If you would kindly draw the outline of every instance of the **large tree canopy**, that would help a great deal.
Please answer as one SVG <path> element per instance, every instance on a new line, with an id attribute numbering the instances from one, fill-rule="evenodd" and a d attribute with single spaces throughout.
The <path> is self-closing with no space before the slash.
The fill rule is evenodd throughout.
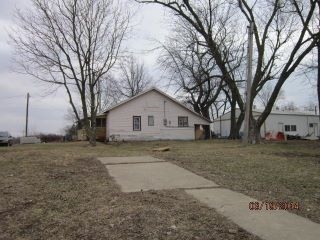
<path id="1" fill-rule="evenodd" d="M 299 0 L 258 0 L 254 1 L 240 0 L 225 1 L 221 0 L 196 0 L 192 1 L 186 0 L 139 0 L 137 2 L 157 4 L 169 9 L 176 17 L 188 24 L 202 37 L 201 44 L 210 51 L 222 75 L 232 94 L 242 112 L 239 119 L 243 118 L 244 106 L 243 93 L 237 84 L 237 79 L 233 74 L 233 51 L 228 51 L 237 45 L 238 40 L 246 36 L 246 26 L 253 23 L 254 44 L 253 65 L 253 78 L 250 103 L 250 125 L 249 142 L 260 141 L 260 128 L 271 111 L 283 84 L 295 71 L 305 58 L 319 42 L 319 33 L 316 8 L 318 0 L 303 1 Z M 253 102 L 267 82 L 272 82 L 272 92 L 263 112 L 257 119 L 253 119 L 252 110 Z"/>
<path id="2" fill-rule="evenodd" d="M 25 72 L 46 83 L 64 87 L 69 97 L 70 104 L 78 121 L 83 123 L 92 145 L 95 145 L 95 121 L 99 104 L 100 84 L 117 60 L 123 40 L 127 31 L 129 22 L 129 14 L 122 9 L 118 1 L 114 0 L 31 0 L 33 7 L 25 11 L 17 11 L 18 27 L 11 36 L 15 46 L 17 61 Z M 84 118 L 81 122 L 80 114 L 76 106 L 78 101 L 81 103 L 81 110 Z"/>

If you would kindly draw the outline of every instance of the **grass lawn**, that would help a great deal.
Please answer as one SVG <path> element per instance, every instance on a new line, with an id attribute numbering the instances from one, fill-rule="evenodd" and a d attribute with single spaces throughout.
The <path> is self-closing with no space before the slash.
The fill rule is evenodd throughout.
<path id="1" fill-rule="evenodd" d="M 138 193 L 121 193 L 119 189 L 104 167 L 95 157 L 102 156 L 126 156 L 151 155 L 169 160 L 217 183 L 222 186 L 247 194 L 260 200 L 296 202 L 300 202 L 300 210 L 294 212 L 320 224 L 320 142 L 295 141 L 286 143 L 273 143 L 249 146 L 242 146 L 238 141 L 204 141 L 192 142 L 165 141 L 161 142 L 141 142 L 112 144 L 108 145 L 100 144 L 93 148 L 84 143 L 47 144 L 6 147 L 0 147 L 0 239 L 202 239 L 259 239 L 244 231 L 228 220 L 190 197 L 181 190 L 153 191 Z M 153 147 L 170 146 L 171 150 L 167 152 L 155 153 L 151 151 Z"/>
<path id="2" fill-rule="evenodd" d="M 176 145 L 172 147 L 172 151 L 158 154 L 158 157 L 170 160 L 181 166 L 207 178 L 214 181 L 221 186 L 240 192 L 265 202 L 289 202 L 299 203 L 300 210 L 291 211 L 297 214 L 310 219 L 315 222 L 320 223 L 320 141 L 291 141 L 280 143 L 270 143 L 255 145 L 243 145 L 238 141 L 209 141 L 207 142 L 192 142 Z"/>

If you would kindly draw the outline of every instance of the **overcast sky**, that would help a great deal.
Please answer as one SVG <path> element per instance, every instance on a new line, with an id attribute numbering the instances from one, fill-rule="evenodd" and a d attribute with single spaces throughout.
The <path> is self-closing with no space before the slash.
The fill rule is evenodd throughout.
<path id="1" fill-rule="evenodd" d="M 12 58 L 12 50 L 8 43 L 8 37 L 7 30 L 14 26 L 14 21 L 12 15 L 16 6 L 21 9 L 29 6 L 29 0 L 0 0 L 0 104 L 0 131 L 9 131 L 12 135 L 17 136 L 23 135 L 25 127 L 26 103 L 26 96 L 28 92 L 31 94 L 29 109 L 29 133 L 61 133 L 64 127 L 71 123 L 65 118 L 69 105 L 64 89 L 59 90 L 48 96 L 45 86 L 40 86 L 38 82 L 33 79 L 29 76 L 16 73 L 13 71 Z M 165 12 L 156 6 L 144 6 L 140 6 L 134 20 L 134 27 L 132 35 L 136 36 L 126 43 L 128 49 L 144 61 L 151 73 L 156 72 L 156 55 L 147 51 L 154 47 L 154 39 L 162 41 L 167 33 L 163 18 Z M 152 77 L 157 79 L 159 74 L 157 74 Z"/>
<path id="2" fill-rule="evenodd" d="M 65 93 L 63 89 L 57 90 L 54 94 L 48 95 L 45 90 L 46 88 L 42 86 L 32 78 L 28 76 L 16 73 L 12 69 L 11 59 L 13 51 L 8 44 L 8 37 L 7 30 L 15 24 L 12 15 L 15 7 L 22 8 L 29 7 L 29 0 L 0 0 L 0 131 L 9 131 L 12 135 L 17 136 L 23 135 L 25 126 L 26 100 L 26 94 L 29 92 L 31 96 L 30 100 L 29 117 L 29 133 L 62 133 L 62 129 L 69 123 L 65 117 L 69 105 Z M 145 53 L 149 50 L 155 47 L 154 39 L 163 41 L 168 32 L 168 28 L 165 22 L 164 10 L 154 5 L 144 5 L 139 7 L 135 20 L 134 37 L 126 44 L 129 49 L 146 63 L 153 78 L 159 80 L 160 75 L 156 63 L 157 53 Z M 316 92 L 307 81 L 300 77 L 287 81 L 284 87 L 285 93 L 285 101 L 289 102 L 292 101 L 301 106 L 306 105 L 311 101 L 315 102 L 316 96 Z"/>

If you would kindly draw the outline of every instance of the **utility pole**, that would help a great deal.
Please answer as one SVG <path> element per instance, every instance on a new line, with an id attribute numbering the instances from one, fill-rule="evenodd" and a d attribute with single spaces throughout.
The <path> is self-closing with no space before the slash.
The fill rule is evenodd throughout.
<path id="1" fill-rule="evenodd" d="M 250 138 L 249 134 L 250 122 L 250 114 L 251 94 L 252 74 L 252 65 L 253 45 L 253 24 L 251 21 L 250 24 L 248 34 L 248 49 L 247 68 L 247 74 L 246 93 L 245 113 L 244 120 L 244 128 L 243 143 L 245 144 L 249 143 L 249 138 Z"/>
<path id="2" fill-rule="evenodd" d="M 30 95 L 31 94 L 27 93 L 27 98 L 26 113 L 26 119 L 25 134 L 26 138 L 28 135 L 28 119 L 29 105 L 29 101 Z"/>

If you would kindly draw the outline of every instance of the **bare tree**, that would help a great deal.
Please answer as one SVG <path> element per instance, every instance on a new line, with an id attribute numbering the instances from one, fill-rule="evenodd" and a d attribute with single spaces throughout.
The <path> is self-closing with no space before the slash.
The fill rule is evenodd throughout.
<path id="1" fill-rule="evenodd" d="M 255 49 L 254 58 L 254 68 L 253 81 L 251 90 L 250 109 L 250 125 L 249 142 L 260 142 L 260 128 L 270 113 L 283 84 L 303 61 L 319 41 L 320 35 L 318 27 L 317 18 L 316 7 L 318 0 L 303 1 L 297 0 L 274 0 L 270 1 L 260 0 L 253 1 L 239 0 L 224 1 L 220 0 L 200 0 L 196 1 L 182 0 L 178 0 L 174 1 L 170 0 L 138 0 L 138 2 L 159 4 L 171 10 L 176 16 L 184 21 L 196 30 L 203 38 L 203 45 L 208 48 L 215 60 L 223 76 L 224 80 L 228 85 L 232 92 L 232 96 L 237 100 L 237 104 L 243 113 L 244 106 L 241 94 L 229 65 L 232 59 L 229 53 L 225 51 L 230 46 L 234 45 L 234 40 L 238 36 L 245 34 L 245 26 L 252 22 L 254 29 L 254 45 Z M 253 118 L 252 111 L 253 102 L 260 91 L 268 81 L 274 82 L 274 87 L 270 98 L 262 114 L 256 119 Z M 232 25 L 232 21 L 237 27 L 234 32 L 230 31 L 225 27 L 220 28 L 220 26 Z M 219 36 L 220 31 L 225 36 L 224 38 Z M 233 10 L 233 15 L 228 14 Z M 226 18 L 220 17 L 222 16 L 229 16 Z"/>
<path id="2" fill-rule="evenodd" d="M 309 100 L 309 101 L 305 107 L 304 105 L 304 110 L 306 111 L 310 111 L 311 113 L 311 111 L 315 112 L 316 116 L 318 113 L 317 102 L 315 101 Z"/>
<path id="3" fill-rule="evenodd" d="M 222 106 L 227 103 L 231 108 L 231 127 L 230 138 L 237 138 L 243 117 L 243 113 L 237 120 L 235 113 L 237 106 L 242 108 L 243 104 L 240 92 L 243 85 L 243 75 L 245 72 L 244 62 L 244 39 L 234 34 L 236 26 L 228 23 L 235 10 L 231 6 L 224 5 L 223 9 L 227 12 L 222 14 L 218 13 L 218 8 L 211 8 L 215 16 L 215 20 L 219 23 L 215 25 L 216 31 L 211 33 L 211 37 L 219 41 L 219 48 L 222 54 L 220 60 L 225 63 L 226 68 L 222 71 L 216 59 L 212 52 L 208 47 L 205 39 L 196 29 L 181 18 L 175 21 L 175 27 L 172 32 L 174 33 L 163 46 L 165 53 L 160 58 L 165 69 L 170 72 L 176 84 L 187 93 L 189 103 L 193 106 L 194 110 L 206 116 L 214 116 L 212 111 L 213 109 L 217 115 L 220 109 L 226 109 L 227 106 Z M 224 71 L 233 79 L 234 86 L 232 89 L 228 86 L 226 77 Z M 210 108 L 213 103 L 215 108 Z M 222 99 L 220 95 L 223 95 Z"/>
<path id="4" fill-rule="evenodd" d="M 214 60 L 208 52 L 206 47 L 205 49 L 198 43 L 199 41 L 195 33 L 191 29 L 187 29 L 182 26 L 175 28 L 175 34 L 167 39 L 167 43 L 162 44 L 162 53 L 159 58 L 158 61 L 164 70 L 173 81 L 170 81 L 180 94 L 184 102 L 192 106 L 194 111 L 209 119 L 210 119 L 210 107 L 218 98 L 222 89 L 225 85 L 218 69 L 218 72 Z"/>
<path id="5" fill-rule="evenodd" d="M 124 58 L 120 61 L 119 66 L 119 70 L 117 73 L 110 77 L 111 79 L 108 84 L 107 89 L 107 94 L 112 94 L 107 97 L 112 98 L 115 103 L 120 101 L 134 96 L 140 93 L 148 88 L 152 86 L 152 79 L 148 72 L 148 71 L 143 62 L 139 62 L 139 60 L 132 55 Z"/>
<path id="6" fill-rule="evenodd" d="M 18 29 L 11 35 L 16 51 L 17 61 L 25 72 L 44 82 L 49 84 L 62 86 L 67 92 L 70 104 L 79 123 L 82 118 L 75 105 L 80 101 L 84 126 L 91 145 L 95 145 L 96 125 L 96 116 L 99 105 L 98 97 L 100 89 L 99 85 L 114 65 L 121 49 L 121 45 L 128 29 L 129 19 L 129 13 L 123 11 L 118 1 L 114 0 L 31 0 L 33 8 L 23 12 L 17 11 Z"/>
<path id="7" fill-rule="evenodd" d="M 267 83 L 266 83 L 264 87 L 259 91 L 258 95 L 258 99 L 260 103 L 261 103 L 263 107 L 265 107 L 267 106 L 272 94 L 274 86 L 269 82 Z M 283 90 L 280 90 L 279 94 L 278 95 L 276 100 L 273 105 L 276 105 L 278 100 L 281 100 L 285 98 L 285 95 Z"/>
<path id="8" fill-rule="evenodd" d="M 291 102 L 288 102 L 285 104 L 281 106 L 281 110 L 284 111 L 297 111 L 299 109 L 295 102 L 293 101 L 289 101 Z"/>

